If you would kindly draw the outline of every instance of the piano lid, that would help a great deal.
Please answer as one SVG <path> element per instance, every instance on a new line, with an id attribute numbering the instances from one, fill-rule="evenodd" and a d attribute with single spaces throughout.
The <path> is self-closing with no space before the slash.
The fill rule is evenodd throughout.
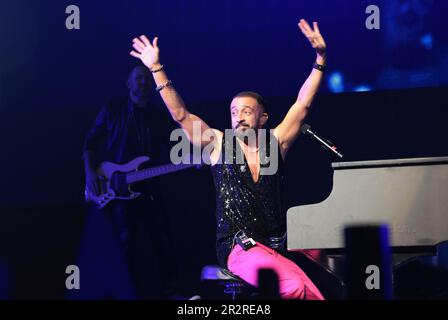
<path id="1" fill-rule="evenodd" d="M 346 169 L 361 168 L 383 167 L 402 166 L 423 165 L 440 164 L 444 164 L 448 163 L 448 157 L 428 157 L 426 158 L 408 158 L 404 159 L 382 160 L 359 161 L 345 162 L 338 162 L 332 163 L 332 168 L 336 170 Z"/>

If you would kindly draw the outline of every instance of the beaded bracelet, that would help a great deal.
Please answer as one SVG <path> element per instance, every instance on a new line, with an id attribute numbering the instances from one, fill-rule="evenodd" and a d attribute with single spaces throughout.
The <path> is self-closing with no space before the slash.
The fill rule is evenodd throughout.
<path id="1" fill-rule="evenodd" d="M 172 86 L 172 82 L 173 81 L 169 80 L 164 84 L 160 84 L 162 85 L 157 86 L 156 91 L 159 92 L 165 88 L 168 87 Z"/>
<path id="2" fill-rule="evenodd" d="M 151 72 L 154 73 L 158 72 L 164 69 L 164 67 L 162 64 L 159 68 L 155 69 L 150 69 Z"/>

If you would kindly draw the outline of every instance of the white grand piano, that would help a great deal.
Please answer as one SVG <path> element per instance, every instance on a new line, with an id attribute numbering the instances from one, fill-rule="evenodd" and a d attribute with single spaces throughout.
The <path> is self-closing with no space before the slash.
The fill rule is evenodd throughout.
<path id="1" fill-rule="evenodd" d="M 336 252 L 343 249 L 344 244 L 343 231 L 345 226 L 386 223 L 390 231 L 389 237 L 391 246 L 395 252 L 407 252 L 413 255 L 426 252 L 439 243 L 448 240 L 448 157 L 435 157 L 376 161 L 342 162 L 332 164 L 334 171 L 333 188 L 328 198 L 319 203 L 294 207 L 287 211 L 288 250 L 292 251 L 308 249 L 325 249 L 325 252 Z M 330 268 L 332 263 L 327 261 Z"/>

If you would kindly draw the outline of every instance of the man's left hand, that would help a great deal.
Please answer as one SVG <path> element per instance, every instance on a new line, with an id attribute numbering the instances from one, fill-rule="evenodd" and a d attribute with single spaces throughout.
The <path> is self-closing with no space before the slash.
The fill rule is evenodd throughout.
<path id="1" fill-rule="evenodd" d="M 313 28 L 311 28 L 307 21 L 302 18 L 298 24 L 298 25 L 303 34 L 307 37 L 312 47 L 316 50 L 317 58 L 319 64 L 324 64 L 326 59 L 326 45 L 324 40 L 320 32 L 317 22 L 313 22 Z"/>

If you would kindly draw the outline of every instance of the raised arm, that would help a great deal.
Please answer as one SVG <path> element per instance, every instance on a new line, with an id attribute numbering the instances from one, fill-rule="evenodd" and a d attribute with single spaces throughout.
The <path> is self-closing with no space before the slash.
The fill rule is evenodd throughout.
<path id="1" fill-rule="evenodd" d="M 282 122 L 275 128 L 275 132 L 279 141 L 282 156 L 284 157 L 300 133 L 300 128 L 305 118 L 323 79 L 323 72 L 314 68 L 300 89 L 297 99 L 290 109 Z M 304 19 L 301 19 L 298 25 L 303 34 L 307 37 L 311 45 L 316 51 L 316 63 L 320 65 L 326 65 L 326 44 L 319 30 L 317 22 L 313 22 L 313 30 L 310 26 Z"/>
<path id="2" fill-rule="evenodd" d="M 145 35 L 143 35 L 138 38 L 133 38 L 133 46 L 134 50 L 130 52 L 131 55 L 139 59 L 149 68 L 153 75 L 157 88 L 163 88 L 159 91 L 163 100 L 173 119 L 183 128 L 191 142 L 202 147 L 208 144 L 211 140 L 207 139 L 203 140 L 202 137 L 205 130 L 210 129 L 209 127 L 202 119 L 188 111 L 183 100 L 176 90 L 171 84 L 165 70 L 160 62 L 160 50 L 158 46 L 158 39 L 156 36 L 151 43 Z M 200 136 L 193 137 L 194 127 L 195 126 L 201 130 L 196 129 L 196 132 L 200 132 Z"/>

